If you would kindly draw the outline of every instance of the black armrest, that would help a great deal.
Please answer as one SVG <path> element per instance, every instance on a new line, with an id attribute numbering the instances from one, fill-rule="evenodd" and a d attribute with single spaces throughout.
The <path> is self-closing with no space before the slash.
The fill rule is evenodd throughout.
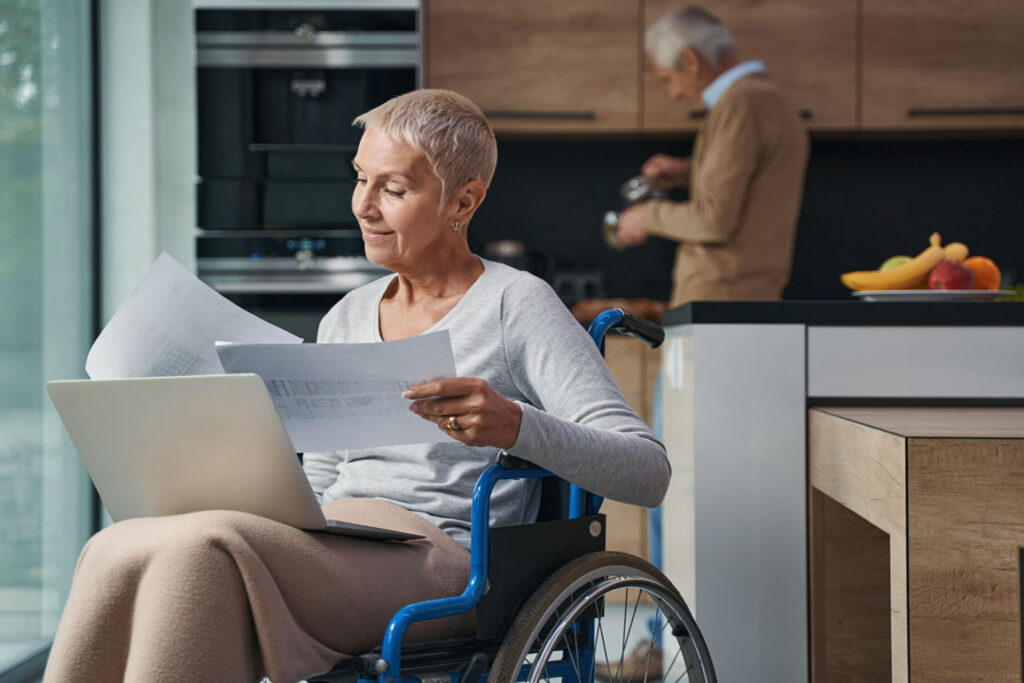
<path id="1" fill-rule="evenodd" d="M 519 458 L 503 450 L 498 454 L 497 463 L 507 470 L 520 470 L 541 469 L 529 461 Z"/>

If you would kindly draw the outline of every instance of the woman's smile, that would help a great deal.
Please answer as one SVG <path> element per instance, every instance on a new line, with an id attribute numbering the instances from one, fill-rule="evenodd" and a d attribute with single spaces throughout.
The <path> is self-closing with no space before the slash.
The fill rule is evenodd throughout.
<path id="1" fill-rule="evenodd" d="M 371 228 L 364 226 L 360 226 L 364 242 L 379 242 L 395 234 L 393 230 L 385 230 L 377 228 Z"/>

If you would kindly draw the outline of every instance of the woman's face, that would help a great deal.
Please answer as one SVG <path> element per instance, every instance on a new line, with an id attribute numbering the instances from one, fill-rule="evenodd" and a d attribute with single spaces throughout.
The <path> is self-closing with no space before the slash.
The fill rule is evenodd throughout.
<path id="1" fill-rule="evenodd" d="M 444 216 L 451 212 L 441 205 L 441 182 L 431 171 L 422 153 L 405 143 L 393 140 L 375 128 L 364 132 L 353 162 L 357 177 L 352 199 L 352 210 L 359 223 L 368 260 L 397 272 L 405 272 L 419 270 L 430 264 L 443 248 L 443 242 L 454 235 Z"/>

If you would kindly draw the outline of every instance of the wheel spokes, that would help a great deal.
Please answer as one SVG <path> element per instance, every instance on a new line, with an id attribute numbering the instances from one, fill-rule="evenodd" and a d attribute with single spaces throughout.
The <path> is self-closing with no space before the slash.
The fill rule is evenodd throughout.
<path id="1" fill-rule="evenodd" d="M 626 610 L 624 610 L 623 615 L 624 632 L 623 637 L 623 644 L 620 656 L 619 665 L 617 672 L 617 679 L 621 681 L 622 669 L 625 663 L 626 651 L 626 645 L 629 639 L 639 606 L 640 601 L 644 593 L 641 589 L 638 589 L 635 603 L 634 603 L 629 623 L 628 630 L 625 625 Z M 626 598 L 624 603 L 628 608 L 628 586 L 626 589 Z"/>
<path id="2" fill-rule="evenodd" d="M 672 660 L 669 665 L 662 673 L 662 679 L 667 678 L 668 673 L 673 667 L 676 661 L 679 657 L 682 652 L 682 648 L 678 648 Z M 684 676 L 686 673 L 684 671 Z"/>
<path id="3" fill-rule="evenodd" d="M 601 619 L 597 619 L 597 624 L 595 640 L 600 637 L 606 665 L 608 666 L 610 672 L 610 659 L 608 655 L 606 642 L 603 631 L 603 623 Z"/>
<path id="4" fill-rule="evenodd" d="M 562 638 L 566 646 L 566 655 L 571 663 L 576 674 L 577 681 L 583 683 L 579 660 L 578 657 L 578 651 L 571 648 L 568 641 L 567 634 L 563 633 Z M 575 631 L 573 628 L 573 635 L 574 641 L 576 640 Z M 572 653 L 577 653 L 575 658 Z"/>
<path id="5" fill-rule="evenodd" d="M 595 679 L 612 683 L 679 683 L 692 680 L 705 683 L 706 670 L 700 643 L 690 637 L 696 627 L 684 603 L 647 578 L 612 575 L 585 586 L 576 583 L 574 593 L 547 613 L 547 627 L 534 632 L 534 640 L 523 662 L 533 671 L 530 680 L 569 682 L 574 676 L 576 683 L 594 683 Z M 631 645 L 632 631 L 639 617 L 645 632 L 636 645 Z M 613 660 L 609 649 L 619 642 L 618 661 Z M 676 664 L 681 661 L 683 669 L 680 673 L 676 671 Z M 597 653 L 603 655 L 603 662 L 597 662 Z M 676 649 L 669 658 L 669 648 Z"/>

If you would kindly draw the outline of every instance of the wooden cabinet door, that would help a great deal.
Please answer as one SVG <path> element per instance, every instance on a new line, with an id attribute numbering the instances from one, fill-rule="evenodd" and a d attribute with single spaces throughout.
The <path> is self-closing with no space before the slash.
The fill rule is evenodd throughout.
<path id="1" fill-rule="evenodd" d="M 852 130 L 856 124 L 856 98 L 857 0 L 706 0 L 700 5 L 724 22 L 733 37 L 740 61 L 759 59 L 765 62 L 769 76 L 789 97 L 805 119 L 810 130 Z M 704 105 L 669 100 L 664 87 L 649 71 L 644 78 L 643 126 L 646 130 L 657 131 L 695 130 L 699 124 Z M 642 26 L 647 27 L 680 2 L 672 0 L 644 0 Z"/>
<path id="2" fill-rule="evenodd" d="M 605 339 L 605 357 L 610 371 L 626 398 L 637 413 L 649 426 L 652 422 L 653 404 L 653 395 L 660 363 L 660 350 L 654 350 L 638 340 L 624 336 L 609 334 Z M 606 549 L 626 552 L 649 560 L 649 551 L 647 533 L 647 512 L 645 508 L 606 500 L 601 510 L 607 517 Z"/>
<path id="3" fill-rule="evenodd" d="M 639 128 L 640 56 L 639 0 L 517 0 L 513 2 L 491 2 L 480 0 L 428 0 L 425 4 L 425 85 L 456 90 L 475 101 L 487 114 L 496 131 L 583 132 L 590 131 L 634 131 Z"/>
<path id="4" fill-rule="evenodd" d="M 1024 1 L 1011 0 L 863 0 L 862 56 L 863 66 L 862 128 L 869 129 L 942 128 L 1024 128 Z"/>

